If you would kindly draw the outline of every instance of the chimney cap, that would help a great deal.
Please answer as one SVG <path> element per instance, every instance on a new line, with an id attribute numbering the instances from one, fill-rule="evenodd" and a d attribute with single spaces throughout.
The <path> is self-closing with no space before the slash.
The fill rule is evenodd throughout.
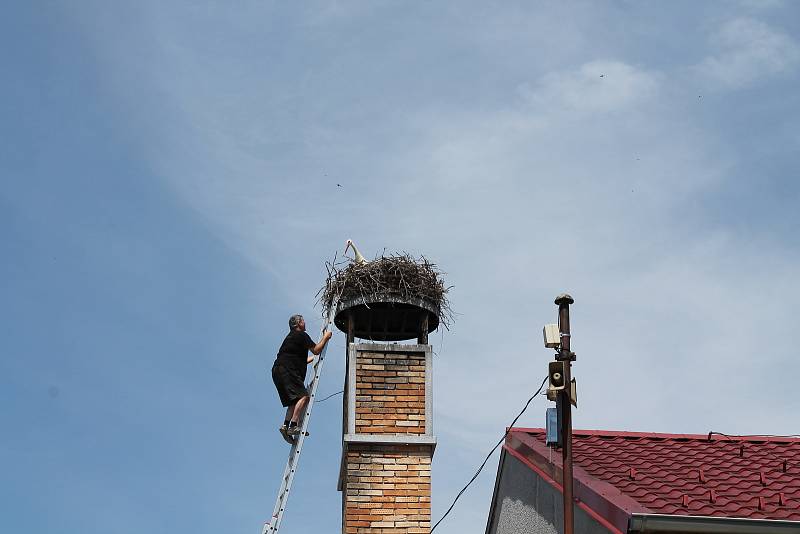
<path id="1" fill-rule="evenodd" d="M 440 321 L 440 310 L 436 305 L 424 299 L 408 299 L 394 295 L 374 295 L 370 297 L 359 297 L 342 302 L 337 306 L 334 323 L 338 329 L 347 334 L 349 317 L 352 313 L 354 324 L 354 337 L 379 341 L 398 341 L 418 338 L 424 321 L 427 316 L 427 334 L 438 328 Z"/>

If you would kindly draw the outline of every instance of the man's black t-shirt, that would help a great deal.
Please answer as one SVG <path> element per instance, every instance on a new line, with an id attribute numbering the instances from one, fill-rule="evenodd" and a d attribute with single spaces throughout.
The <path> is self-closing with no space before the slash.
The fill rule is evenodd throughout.
<path id="1" fill-rule="evenodd" d="M 308 350 L 316 345 L 306 332 L 297 330 L 292 330 L 285 338 L 277 354 L 276 363 L 280 364 L 290 370 L 295 372 L 304 380 L 306 375 Z"/>

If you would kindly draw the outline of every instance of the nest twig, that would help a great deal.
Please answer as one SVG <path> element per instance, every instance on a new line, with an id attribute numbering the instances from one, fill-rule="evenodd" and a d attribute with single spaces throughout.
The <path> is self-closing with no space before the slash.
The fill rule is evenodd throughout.
<path id="1" fill-rule="evenodd" d="M 318 302 L 322 305 L 324 315 L 329 315 L 336 303 L 361 297 L 368 301 L 379 301 L 383 296 L 399 297 L 405 300 L 422 299 L 439 308 L 440 322 L 447 329 L 453 323 L 453 314 L 448 302 L 447 293 L 453 286 L 446 287 L 442 279 L 443 273 L 422 255 L 418 259 L 405 252 L 386 255 L 385 250 L 380 256 L 363 264 L 344 258 L 339 259 L 335 256 L 332 261 L 326 262 L 327 278 L 325 284 L 317 294 Z"/>

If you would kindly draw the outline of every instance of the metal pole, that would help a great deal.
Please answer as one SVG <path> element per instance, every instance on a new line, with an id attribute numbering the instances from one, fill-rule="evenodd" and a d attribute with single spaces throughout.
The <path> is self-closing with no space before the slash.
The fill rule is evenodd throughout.
<path id="1" fill-rule="evenodd" d="M 569 294 L 561 294 L 554 301 L 559 307 L 560 350 L 557 359 L 565 362 L 564 369 L 564 380 L 565 388 L 561 391 L 560 416 L 562 423 L 563 448 L 562 453 L 562 469 L 564 534 L 574 534 L 574 529 L 572 441 L 571 402 L 571 362 L 573 357 L 570 347 L 570 336 L 569 305 L 575 302 Z"/>
<path id="2" fill-rule="evenodd" d="M 348 311 L 346 320 L 347 322 L 346 345 L 346 351 L 350 350 L 349 349 L 349 344 L 354 342 L 354 317 L 352 311 Z"/>
<path id="3" fill-rule="evenodd" d="M 351 386 L 349 383 L 349 372 L 350 344 L 354 343 L 355 335 L 354 337 L 355 321 L 353 311 L 348 311 L 346 317 L 346 325 L 345 362 L 344 392 L 342 405 L 343 411 L 343 435 L 347 433 L 348 423 L 347 419 L 348 409 L 348 400 L 349 396 L 348 391 Z"/>
<path id="4" fill-rule="evenodd" d="M 418 342 L 420 344 L 428 344 L 429 313 L 426 311 L 423 312 L 424 316 L 421 318 L 419 327 Z"/>
<path id="5" fill-rule="evenodd" d="M 340 466 L 340 478 L 346 473 L 345 465 L 346 451 L 346 447 L 344 441 L 344 437 L 348 432 L 348 424 L 349 400 L 350 396 L 349 392 L 351 387 L 355 387 L 355 384 L 349 384 L 350 354 L 350 346 L 355 340 L 355 320 L 353 310 L 348 310 L 346 317 L 345 365 L 344 390 L 342 405 L 343 412 L 342 421 L 342 433 L 343 437 L 342 444 L 342 460 Z M 342 492 L 342 510 L 341 514 L 342 520 L 342 532 L 345 532 L 346 508 L 347 501 L 345 492 Z"/>

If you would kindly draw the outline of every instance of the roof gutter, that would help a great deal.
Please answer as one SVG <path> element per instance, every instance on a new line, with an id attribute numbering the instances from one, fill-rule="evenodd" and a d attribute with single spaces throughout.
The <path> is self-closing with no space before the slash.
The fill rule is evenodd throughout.
<path id="1" fill-rule="evenodd" d="M 690 533 L 699 534 L 787 534 L 800 532 L 800 522 L 794 521 L 697 516 L 691 516 L 633 513 L 629 521 L 628 533 L 645 534 Z"/>

